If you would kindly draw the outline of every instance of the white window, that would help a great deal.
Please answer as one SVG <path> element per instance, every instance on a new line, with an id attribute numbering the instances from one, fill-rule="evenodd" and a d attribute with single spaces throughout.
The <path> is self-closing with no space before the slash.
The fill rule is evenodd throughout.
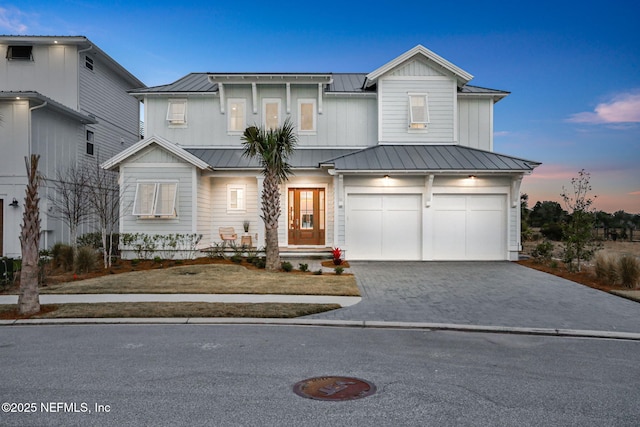
<path id="1" fill-rule="evenodd" d="M 141 217 L 176 217 L 176 203 L 178 182 L 138 182 L 134 202 L 133 215 Z"/>
<path id="2" fill-rule="evenodd" d="M 187 101 L 185 100 L 170 100 L 168 105 L 167 116 L 166 120 L 168 121 L 170 125 L 186 125 Z"/>
<path id="3" fill-rule="evenodd" d="M 427 127 L 430 122 L 429 118 L 428 97 L 426 93 L 409 93 L 409 128 L 414 129 L 427 129 Z"/>
<path id="4" fill-rule="evenodd" d="M 263 123 L 266 129 L 277 129 L 280 125 L 280 109 L 281 99 L 276 99 L 264 98 L 263 101 Z"/>
<path id="5" fill-rule="evenodd" d="M 246 125 L 246 99 L 228 99 L 228 133 L 240 133 L 245 131 Z"/>
<path id="6" fill-rule="evenodd" d="M 304 133 L 314 133 L 316 130 L 316 99 L 299 99 L 298 102 L 298 127 L 299 132 Z"/>
<path id="7" fill-rule="evenodd" d="M 227 211 L 244 212 L 246 209 L 246 185 L 227 185 Z"/>

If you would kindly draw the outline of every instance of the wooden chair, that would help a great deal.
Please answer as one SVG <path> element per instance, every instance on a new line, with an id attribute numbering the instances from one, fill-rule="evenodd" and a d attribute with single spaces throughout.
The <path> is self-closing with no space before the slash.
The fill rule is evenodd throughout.
<path id="1" fill-rule="evenodd" d="M 219 230 L 220 237 L 222 240 L 225 246 L 226 246 L 228 242 L 233 242 L 234 244 L 237 239 L 237 235 L 233 227 L 220 227 Z"/>

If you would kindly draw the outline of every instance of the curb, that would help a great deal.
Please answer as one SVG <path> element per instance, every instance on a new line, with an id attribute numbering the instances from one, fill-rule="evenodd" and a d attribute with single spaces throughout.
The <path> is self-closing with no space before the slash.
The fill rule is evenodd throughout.
<path id="1" fill-rule="evenodd" d="M 566 329 L 538 328 L 494 326 L 436 323 L 408 322 L 323 320 L 319 319 L 289 319 L 267 318 L 94 318 L 66 318 L 62 319 L 36 319 L 0 320 L 0 326 L 74 325 L 102 324 L 187 325 L 272 325 L 297 326 L 334 327 L 369 328 L 374 329 L 392 329 L 438 331 L 449 331 L 508 334 L 585 338 L 593 338 L 640 341 L 640 333 Z"/>

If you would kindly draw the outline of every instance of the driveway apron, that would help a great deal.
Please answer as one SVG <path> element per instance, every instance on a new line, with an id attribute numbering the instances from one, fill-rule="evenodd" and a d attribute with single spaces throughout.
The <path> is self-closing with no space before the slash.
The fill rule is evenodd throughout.
<path id="1" fill-rule="evenodd" d="M 640 333 L 640 304 L 511 262 L 350 262 L 363 298 L 357 305 L 307 317 L 321 319 L 446 323 L 473 325 L 592 330 Z"/>

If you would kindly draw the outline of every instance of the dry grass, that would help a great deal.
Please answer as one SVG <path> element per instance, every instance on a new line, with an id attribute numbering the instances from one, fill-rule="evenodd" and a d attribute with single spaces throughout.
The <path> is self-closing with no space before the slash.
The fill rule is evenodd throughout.
<path id="1" fill-rule="evenodd" d="M 248 269 L 243 266 L 224 264 L 205 264 L 114 274 L 83 280 L 58 284 L 53 284 L 41 289 L 41 294 L 73 294 L 128 293 L 200 293 L 223 294 L 269 294 L 360 296 L 354 276 L 329 274 L 318 275 L 295 273 L 272 272 Z"/>
<path id="2" fill-rule="evenodd" d="M 322 312 L 340 308 L 337 304 L 310 304 L 276 303 L 235 304 L 221 303 L 158 303 L 143 302 L 141 303 L 113 303 L 42 305 L 40 314 L 28 317 L 32 319 L 77 318 L 159 318 L 175 317 L 180 318 L 205 317 L 268 318 L 293 318 Z M 13 319 L 20 318 L 15 305 L 0 305 L 0 319 Z"/>

